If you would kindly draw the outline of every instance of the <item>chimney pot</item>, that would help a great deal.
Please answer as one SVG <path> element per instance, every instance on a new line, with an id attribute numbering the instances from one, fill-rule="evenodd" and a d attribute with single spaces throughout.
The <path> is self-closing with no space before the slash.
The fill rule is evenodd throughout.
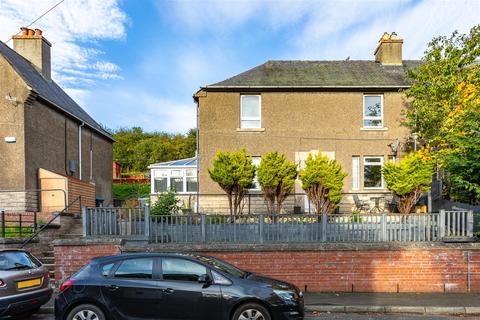
<path id="1" fill-rule="evenodd" d="M 30 36 L 34 36 L 35 33 L 34 30 L 30 29 L 28 29 L 28 31 L 27 35 Z"/>
<path id="2" fill-rule="evenodd" d="M 42 36 L 42 30 L 40 29 L 35 29 L 35 36 Z"/>
<path id="3" fill-rule="evenodd" d="M 389 34 L 386 32 L 385 31 L 382 37 L 381 36 L 380 43 L 382 40 L 386 40 L 389 39 Z"/>
<path id="4" fill-rule="evenodd" d="M 22 35 L 23 36 L 27 36 L 28 32 L 28 28 L 24 27 L 19 28 L 21 29 Z"/>
<path id="5" fill-rule="evenodd" d="M 396 40 L 397 38 L 397 34 L 395 32 L 391 32 L 393 33 L 391 34 L 389 39 L 392 40 Z"/>

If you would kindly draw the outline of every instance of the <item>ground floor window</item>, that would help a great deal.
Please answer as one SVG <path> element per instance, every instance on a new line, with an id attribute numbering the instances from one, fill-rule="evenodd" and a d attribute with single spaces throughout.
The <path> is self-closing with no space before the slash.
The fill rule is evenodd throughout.
<path id="1" fill-rule="evenodd" d="M 195 168 L 189 168 L 185 169 L 160 169 L 152 170 L 153 178 L 153 193 L 160 193 L 165 192 L 169 190 L 173 190 L 178 193 L 196 193 L 198 189 L 197 173 Z"/>
<path id="2" fill-rule="evenodd" d="M 375 157 L 364 157 L 364 168 L 363 172 L 364 180 L 364 188 L 377 188 L 379 189 L 383 188 L 383 180 L 382 169 L 384 158 L 379 156 Z"/>

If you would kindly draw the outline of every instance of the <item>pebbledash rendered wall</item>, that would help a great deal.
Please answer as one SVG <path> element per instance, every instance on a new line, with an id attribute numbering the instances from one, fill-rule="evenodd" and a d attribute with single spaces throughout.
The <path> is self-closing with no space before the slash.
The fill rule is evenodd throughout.
<path id="1" fill-rule="evenodd" d="M 158 245 L 142 246 L 129 245 L 123 246 L 121 240 L 100 241 L 96 239 L 85 240 L 77 239 L 67 239 L 55 241 L 56 281 L 57 285 L 64 281 L 93 257 L 136 251 L 164 252 L 171 251 L 196 252 L 221 258 L 243 269 L 294 283 L 303 290 L 314 292 L 461 292 L 480 292 L 480 244 L 327 244 L 267 245 L 206 245 L 162 246 Z"/>

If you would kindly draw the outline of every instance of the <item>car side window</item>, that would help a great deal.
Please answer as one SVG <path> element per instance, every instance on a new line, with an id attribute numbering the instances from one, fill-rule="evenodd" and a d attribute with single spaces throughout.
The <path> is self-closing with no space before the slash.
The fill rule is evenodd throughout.
<path id="1" fill-rule="evenodd" d="M 198 282 L 199 277 L 207 273 L 207 268 L 202 265 L 188 260 L 176 258 L 162 258 L 162 275 L 164 280 L 170 280 L 187 281 Z"/>
<path id="2" fill-rule="evenodd" d="M 153 258 L 139 258 L 137 259 L 129 259 L 122 261 L 118 268 L 116 270 L 114 274 L 114 278 L 125 278 L 148 279 L 153 279 Z"/>
<path id="3" fill-rule="evenodd" d="M 108 263 L 110 264 L 106 264 L 102 266 L 102 276 L 104 277 L 108 277 L 108 276 L 114 265 L 114 263 Z"/>

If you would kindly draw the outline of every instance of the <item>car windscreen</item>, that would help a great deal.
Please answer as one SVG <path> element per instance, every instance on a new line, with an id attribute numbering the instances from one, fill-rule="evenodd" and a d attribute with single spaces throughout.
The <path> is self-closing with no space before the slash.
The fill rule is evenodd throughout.
<path id="1" fill-rule="evenodd" d="M 21 251 L 6 251 L 4 252 L 0 252 L 0 271 L 17 270 L 25 270 L 37 268 L 41 265 L 39 261 L 29 254 L 29 253 Z"/>
<path id="2" fill-rule="evenodd" d="M 209 264 L 211 266 L 216 269 L 237 277 L 244 277 L 246 273 L 246 272 L 230 264 L 220 260 L 213 257 L 199 257 L 198 259 L 205 263 Z"/>

